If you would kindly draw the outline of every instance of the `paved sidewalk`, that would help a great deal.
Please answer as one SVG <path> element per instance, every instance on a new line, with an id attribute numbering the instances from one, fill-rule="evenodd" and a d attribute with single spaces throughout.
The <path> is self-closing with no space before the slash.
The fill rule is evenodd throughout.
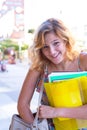
<path id="1" fill-rule="evenodd" d="M 9 126 L 11 121 L 11 118 L 14 113 L 17 113 L 17 102 L 20 91 L 21 88 L 25 77 L 29 68 L 29 65 L 26 63 L 16 63 L 18 64 L 11 65 L 7 64 L 7 72 L 0 72 L 0 130 L 9 130 Z M 35 91 L 32 101 L 31 106 L 31 108 L 33 112 L 36 110 L 37 106 L 38 95 Z"/>

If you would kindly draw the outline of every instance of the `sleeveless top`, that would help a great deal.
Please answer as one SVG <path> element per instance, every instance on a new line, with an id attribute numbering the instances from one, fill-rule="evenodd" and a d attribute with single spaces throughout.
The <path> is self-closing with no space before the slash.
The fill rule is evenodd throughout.
<path id="1" fill-rule="evenodd" d="M 39 92 L 40 92 L 40 88 L 43 81 L 44 82 L 48 82 L 48 70 L 47 65 L 44 70 L 44 78 L 45 76 L 44 81 L 43 80 L 43 75 L 40 76 L 38 82 L 36 86 L 36 91 Z M 50 105 L 49 104 L 46 94 L 45 90 L 44 90 L 42 98 L 42 104 L 46 105 Z M 77 60 L 78 64 L 78 67 L 77 72 L 83 71 L 80 69 L 80 58 L 78 56 L 78 62 Z"/>

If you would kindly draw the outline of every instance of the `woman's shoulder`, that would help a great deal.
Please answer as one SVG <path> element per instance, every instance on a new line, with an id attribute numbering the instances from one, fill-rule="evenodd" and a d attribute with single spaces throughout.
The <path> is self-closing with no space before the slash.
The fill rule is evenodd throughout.
<path id="1" fill-rule="evenodd" d="M 29 69 L 28 73 L 30 76 L 31 77 L 36 77 L 40 76 L 41 72 L 35 69 Z"/>
<path id="2" fill-rule="evenodd" d="M 80 59 L 84 62 L 86 59 L 87 61 L 87 52 L 81 52 L 79 56 L 80 56 Z"/>
<path id="3" fill-rule="evenodd" d="M 81 52 L 79 55 L 79 60 L 80 68 L 82 68 L 82 70 L 87 70 L 87 52 Z"/>

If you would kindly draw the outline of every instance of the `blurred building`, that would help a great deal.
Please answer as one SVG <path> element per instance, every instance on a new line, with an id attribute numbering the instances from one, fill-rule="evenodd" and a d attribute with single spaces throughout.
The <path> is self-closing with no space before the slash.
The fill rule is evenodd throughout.
<path id="1" fill-rule="evenodd" d="M 0 11 L 0 40 L 1 40 L 5 39 L 10 38 L 14 40 L 17 40 L 24 39 L 24 0 L 2 0 L 2 4 L 0 8 L 1 8 Z"/>

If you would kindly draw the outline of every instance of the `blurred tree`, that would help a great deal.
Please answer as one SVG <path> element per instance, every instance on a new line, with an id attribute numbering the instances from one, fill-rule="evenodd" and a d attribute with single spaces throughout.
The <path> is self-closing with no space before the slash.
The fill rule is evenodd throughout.
<path id="1" fill-rule="evenodd" d="M 0 49 L 1 51 L 8 50 L 10 48 L 12 48 L 16 51 L 20 50 L 19 49 L 19 47 L 18 42 L 15 42 L 11 40 L 5 40 L 1 42 L 0 43 Z M 21 49 L 24 50 L 28 49 L 28 45 L 25 43 L 23 43 Z"/>
<path id="2" fill-rule="evenodd" d="M 35 29 L 29 29 L 28 32 L 29 33 L 33 34 L 35 31 Z"/>
<path id="3" fill-rule="evenodd" d="M 15 42 L 11 40 L 5 40 L 1 42 L 0 43 L 1 47 L 1 51 L 3 51 L 7 49 L 8 48 L 13 48 L 17 51 L 18 50 L 18 46 L 17 42 Z"/>

